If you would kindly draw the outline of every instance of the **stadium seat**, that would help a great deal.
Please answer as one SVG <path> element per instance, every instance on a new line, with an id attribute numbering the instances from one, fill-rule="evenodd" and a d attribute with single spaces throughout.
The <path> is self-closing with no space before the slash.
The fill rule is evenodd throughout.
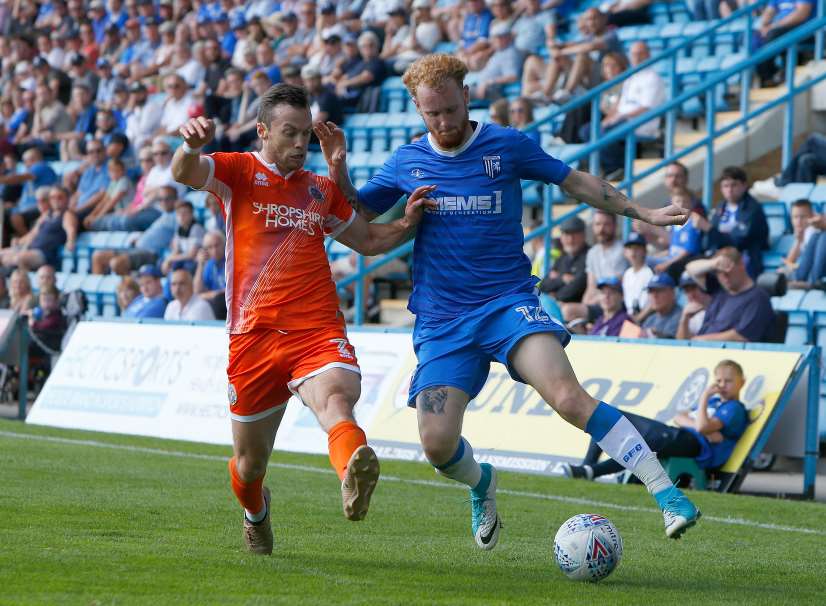
<path id="1" fill-rule="evenodd" d="M 796 310 L 798 311 L 790 311 L 786 312 L 788 317 L 788 324 L 784 341 L 786 345 L 795 346 L 800 346 L 811 343 L 813 338 L 813 327 L 812 314 L 807 311 Z"/>
<path id="2" fill-rule="evenodd" d="M 811 290 L 806 292 L 801 301 L 799 307 L 802 310 L 807 310 L 812 312 L 826 310 L 826 292 L 818 290 Z"/>
<path id="3" fill-rule="evenodd" d="M 780 200 L 788 204 L 789 204 L 799 199 L 808 199 L 814 188 L 814 185 L 809 183 L 790 183 L 782 188 L 780 196 Z"/>
<path id="4" fill-rule="evenodd" d="M 787 290 L 785 295 L 771 298 L 773 308 L 777 310 L 786 311 L 793 311 L 800 308 L 800 304 L 807 291 L 797 289 Z"/>

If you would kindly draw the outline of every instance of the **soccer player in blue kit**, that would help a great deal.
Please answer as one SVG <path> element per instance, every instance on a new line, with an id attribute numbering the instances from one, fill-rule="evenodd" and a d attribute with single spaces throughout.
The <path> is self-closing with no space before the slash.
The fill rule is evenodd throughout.
<path id="1" fill-rule="evenodd" d="M 592 398 L 581 386 L 563 349 L 570 339 L 569 333 L 546 314 L 538 301 L 529 261 L 523 251 L 521 178 L 557 184 L 569 195 L 598 208 L 657 225 L 684 224 L 689 213 L 676 205 L 655 209 L 641 208 L 602 179 L 573 169 L 545 153 L 540 146 L 518 130 L 468 120 L 468 88 L 464 84 L 467 67 L 459 58 L 437 53 L 420 58 L 404 73 L 403 80 L 430 133 L 416 142 L 399 148 L 369 182 L 356 192 L 347 174 L 344 133 L 331 122 L 314 126 L 332 176 L 356 209 L 370 219 L 386 211 L 421 185 L 433 185 L 438 208 L 427 210 L 416 234 L 413 257 L 413 290 L 408 307 L 416 316 L 413 338 L 418 363 L 409 391 L 409 404 L 416 407 L 421 444 L 426 457 L 439 474 L 468 485 L 471 495 L 471 529 L 478 547 L 487 550 L 496 546 L 502 525 L 496 509 L 496 470 L 492 465 L 475 461 L 470 443 L 460 434 L 465 407 L 482 389 L 493 360 L 504 363 L 513 379 L 531 385 L 554 410 L 570 423 L 587 432 L 605 452 L 635 474 L 652 493 L 663 513 L 667 537 L 678 538 L 700 518 L 700 512 L 672 482 L 637 430 L 617 408 Z"/>

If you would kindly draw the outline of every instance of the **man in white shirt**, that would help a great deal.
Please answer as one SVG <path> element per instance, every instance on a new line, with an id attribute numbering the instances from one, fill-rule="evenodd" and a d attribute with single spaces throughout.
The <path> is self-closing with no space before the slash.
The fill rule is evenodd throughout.
<path id="1" fill-rule="evenodd" d="M 149 100 L 147 88 L 141 82 L 134 82 L 129 87 L 129 99 L 126 111 L 126 134 L 134 149 L 138 150 L 148 142 L 159 128 L 163 109 L 162 104 Z"/>
<path id="2" fill-rule="evenodd" d="M 623 82 L 622 88 L 616 110 L 613 114 L 605 116 L 602 122 L 602 131 L 606 132 L 653 109 L 666 102 L 667 98 L 665 82 L 651 67 L 635 74 Z M 618 171 L 624 166 L 625 148 L 624 140 L 604 146 L 601 156 L 602 167 L 610 181 L 621 176 Z M 645 42 L 639 41 L 632 45 L 629 53 L 631 66 L 636 67 L 650 58 L 650 52 Z M 641 124 L 635 131 L 637 137 L 650 138 L 659 136 L 659 118 Z"/>
<path id="3" fill-rule="evenodd" d="M 212 308 L 205 300 L 194 294 L 193 279 L 188 270 L 179 269 L 172 272 L 170 286 L 174 299 L 167 305 L 164 315 L 164 320 L 205 321 L 216 320 Z"/>
<path id="4" fill-rule="evenodd" d="M 193 102 L 186 81 L 178 73 L 171 73 L 164 78 L 164 87 L 168 97 L 164 103 L 159 134 L 177 137 L 179 128 L 189 119 L 189 109 Z"/>

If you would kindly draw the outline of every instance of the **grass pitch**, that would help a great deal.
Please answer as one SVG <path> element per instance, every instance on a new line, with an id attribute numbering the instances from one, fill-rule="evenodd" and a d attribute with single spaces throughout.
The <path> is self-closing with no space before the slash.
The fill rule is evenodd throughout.
<path id="1" fill-rule="evenodd" d="M 383 476 L 365 522 L 349 523 L 342 517 L 337 479 L 323 457 L 275 453 L 267 482 L 273 492 L 274 556 L 257 558 L 242 551 L 241 513 L 229 489 L 225 462 L 230 450 L 225 447 L 32 427 L 0 420 L 0 604 L 592 604 L 823 604 L 826 587 L 826 506 L 814 504 L 705 493 L 693 494 L 705 516 L 681 541 L 667 540 L 653 502 L 641 487 L 607 485 L 508 473 L 500 474 L 499 509 L 505 525 L 498 547 L 490 553 L 477 550 L 470 534 L 468 494 L 437 478 L 426 465 L 383 461 Z M 612 576 L 595 586 L 565 580 L 552 560 L 552 538 L 562 521 L 580 512 L 599 512 L 615 522 L 625 542 L 624 560 Z"/>

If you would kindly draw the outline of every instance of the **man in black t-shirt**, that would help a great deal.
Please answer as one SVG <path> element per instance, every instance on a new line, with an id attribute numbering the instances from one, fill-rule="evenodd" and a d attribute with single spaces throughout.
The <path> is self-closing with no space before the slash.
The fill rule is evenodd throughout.
<path id="1" fill-rule="evenodd" d="M 313 123 L 330 121 L 340 126 L 343 121 L 342 105 L 331 86 L 323 86 L 320 69 L 314 65 L 305 65 L 301 70 L 301 75 L 304 87 L 308 92 Z M 314 133 L 313 140 L 317 140 Z"/>

